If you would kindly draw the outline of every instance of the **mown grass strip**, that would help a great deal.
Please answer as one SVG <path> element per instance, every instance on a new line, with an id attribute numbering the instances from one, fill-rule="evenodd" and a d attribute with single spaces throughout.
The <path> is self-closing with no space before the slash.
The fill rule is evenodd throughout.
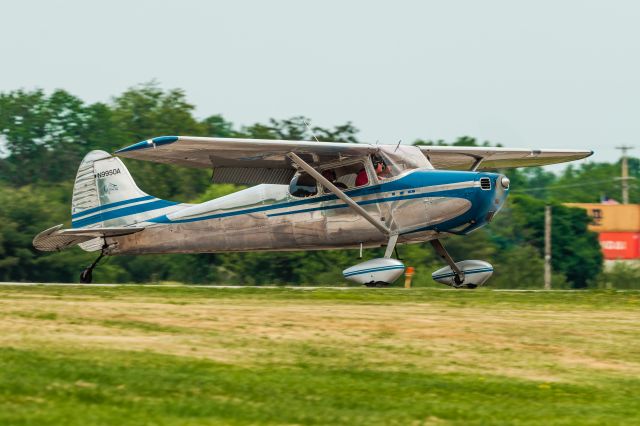
<path id="1" fill-rule="evenodd" d="M 370 289 L 360 288 L 338 289 L 321 288 L 311 289 L 279 288 L 217 288 L 210 286 L 165 286 L 124 285 L 115 287 L 69 286 L 42 286 L 0 286 L 0 297 L 29 297 L 35 295 L 41 295 L 51 297 L 81 297 L 88 296 L 108 299 L 128 297 L 137 297 L 160 298 L 163 303 L 188 304 L 204 299 L 210 299 L 296 301 L 326 301 L 352 303 L 373 303 L 377 304 L 394 303 L 435 302 L 451 306 L 484 306 L 489 305 L 497 307 L 528 306 L 534 305 L 541 309 L 559 306 L 569 309 L 587 307 L 597 309 L 640 309 L 640 291 L 590 290 L 535 292 L 516 292 L 494 291 L 489 288 L 474 290 L 454 290 L 425 288 L 407 289 L 396 288 L 388 289 Z"/>
<path id="2" fill-rule="evenodd" d="M 441 374 L 425 371 L 375 371 L 364 369 L 333 369 L 329 361 L 325 366 L 311 366 L 244 368 L 201 360 L 147 353 L 119 351 L 87 351 L 77 354 L 46 350 L 36 351 L 2 348 L 0 354 L 0 424 L 25 425 L 55 425 L 222 424 L 368 424 L 463 424 L 467 425 L 512 424 L 578 424 L 582 425 L 633 424 L 640 422 L 640 402 L 635 396 L 640 386 L 639 379 L 603 382 L 598 387 L 562 384 L 550 384 L 497 377 L 460 374 Z"/>

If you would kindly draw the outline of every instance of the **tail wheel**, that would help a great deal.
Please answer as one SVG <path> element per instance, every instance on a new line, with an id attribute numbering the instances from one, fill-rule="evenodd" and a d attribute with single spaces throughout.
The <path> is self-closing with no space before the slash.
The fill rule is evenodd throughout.
<path id="1" fill-rule="evenodd" d="M 84 284 L 90 284 L 92 281 L 92 269 L 84 269 L 80 275 L 80 282 Z"/>

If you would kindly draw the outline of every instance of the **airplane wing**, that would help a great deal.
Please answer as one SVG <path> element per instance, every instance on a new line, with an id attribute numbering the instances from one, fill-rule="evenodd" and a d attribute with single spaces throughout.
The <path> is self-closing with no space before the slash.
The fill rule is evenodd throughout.
<path id="1" fill-rule="evenodd" d="M 328 142 L 195 137 L 175 136 L 164 136 L 143 141 L 116 151 L 116 156 L 200 168 L 213 168 L 213 182 L 222 182 L 252 184 L 267 183 L 288 184 L 296 169 L 287 154 L 293 152 L 306 162 L 313 166 L 335 161 L 361 157 L 375 153 L 382 149 L 394 150 L 395 146 Z M 591 155 L 592 151 L 514 149 L 485 147 L 417 146 L 436 169 L 479 170 L 546 165 L 580 159 Z"/>
<path id="2" fill-rule="evenodd" d="M 198 168 L 214 169 L 213 182 L 252 183 L 275 183 L 288 184 L 296 170 L 287 154 L 293 152 L 313 166 L 343 159 L 358 158 L 377 151 L 374 145 L 348 143 L 227 138 L 190 137 L 178 136 L 163 136 L 140 142 L 116 151 L 116 156 Z"/>
<path id="3" fill-rule="evenodd" d="M 121 228 L 113 227 L 109 228 L 81 229 L 60 229 L 64 225 L 60 224 L 46 230 L 38 234 L 33 241 L 33 246 L 40 251 L 59 251 L 88 241 L 97 238 L 122 236 L 138 232 L 144 229 L 144 227 L 126 227 Z"/>
<path id="4" fill-rule="evenodd" d="M 436 169 L 461 170 L 486 170 L 538 166 L 567 162 L 585 158 L 592 155 L 594 151 L 586 150 L 570 150 L 550 149 L 540 150 L 494 147 L 465 147 L 420 145 L 419 147 Z"/>

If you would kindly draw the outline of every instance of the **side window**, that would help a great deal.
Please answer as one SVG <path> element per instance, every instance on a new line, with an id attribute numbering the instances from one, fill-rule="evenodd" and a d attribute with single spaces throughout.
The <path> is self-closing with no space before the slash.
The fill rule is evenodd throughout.
<path id="1" fill-rule="evenodd" d="M 323 176 L 340 189 L 346 190 L 366 185 L 370 182 L 369 181 L 366 169 L 363 163 L 357 163 L 353 164 L 326 169 L 322 171 Z M 331 192 L 324 188 L 325 193 Z"/>
<path id="2" fill-rule="evenodd" d="M 316 195 L 318 191 L 317 186 L 316 180 L 306 173 L 304 172 L 296 173 L 292 179 L 289 186 L 289 191 L 292 196 L 302 198 L 311 196 Z"/>

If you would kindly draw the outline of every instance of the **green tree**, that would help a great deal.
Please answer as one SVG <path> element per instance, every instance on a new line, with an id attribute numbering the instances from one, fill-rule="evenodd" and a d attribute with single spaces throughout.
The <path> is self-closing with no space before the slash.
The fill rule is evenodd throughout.
<path id="1" fill-rule="evenodd" d="M 321 141 L 358 143 L 357 135 L 358 130 L 349 122 L 335 127 L 331 129 L 322 128 L 317 126 L 312 127 L 310 132 L 307 123 L 310 127 L 311 120 L 303 116 L 298 116 L 282 120 L 270 119 L 268 124 L 256 123 L 242 129 L 242 133 L 251 138 L 266 139 L 301 140 L 314 140 L 314 137 Z"/>
<path id="2" fill-rule="evenodd" d="M 584 288 L 594 281 L 602 269 L 602 255 L 597 235 L 586 228 L 591 220 L 583 209 L 566 207 L 560 204 L 553 204 L 552 239 L 553 254 L 552 263 L 554 271 L 563 274 L 568 282 L 575 288 Z M 525 195 L 512 195 L 508 206 L 495 219 L 501 225 L 489 227 L 492 233 L 492 240 L 502 249 L 512 249 L 516 246 L 523 245 L 529 245 L 535 248 L 542 257 L 544 249 L 544 201 Z"/>
<path id="3" fill-rule="evenodd" d="M 422 145 L 449 146 L 466 147 L 480 147 L 499 146 L 503 146 L 500 144 L 493 144 L 489 141 L 485 141 L 480 144 L 477 139 L 469 136 L 461 136 L 451 143 L 447 142 L 443 140 L 434 140 L 417 139 L 412 144 L 417 146 Z"/>
<path id="4" fill-rule="evenodd" d="M 157 83 L 151 82 L 129 89 L 113 100 L 112 112 L 112 124 L 120 136 L 118 146 L 122 147 L 142 140 L 165 135 L 181 135 L 204 136 L 206 131 L 211 128 L 213 121 L 206 125 L 199 122 L 193 117 L 194 106 L 187 102 L 184 92 L 180 89 L 162 90 Z M 125 161 L 140 188 L 150 194 L 162 198 L 183 201 L 195 198 L 209 186 L 209 172 L 205 170 L 176 167 L 144 161 Z"/>
<path id="5" fill-rule="evenodd" d="M 71 165 L 77 165 L 85 154 L 92 149 L 108 146 L 114 136 L 110 121 L 110 110 L 106 105 L 99 103 L 87 105 L 78 98 L 63 90 L 57 90 L 48 96 L 42 90 L 28 91 L 19 90 L 0 94 L 0 139 L 3 139 L 6 158 L 0 160 L 0 179 L 17 186 L 39 182 L 60 182 L 74 178 L 75 170 Z"/>

